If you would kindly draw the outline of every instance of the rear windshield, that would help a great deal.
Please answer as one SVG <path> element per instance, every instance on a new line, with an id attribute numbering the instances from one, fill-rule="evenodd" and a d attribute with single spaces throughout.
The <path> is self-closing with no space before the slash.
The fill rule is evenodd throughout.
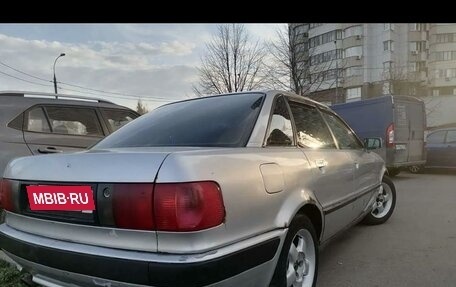
<path id="1" fill-rule="evenodd" d="M 263 102 L 264 94 L 239 94 L 204 98 L 171 104 L 159 108 L 133 121 L 98 143 L 92 149 L 99 149 L 125 147 L 185 146 L 204 147 L 208 146 L 219 147 L 240 147 L 246 145 L 256 121 Z"/>

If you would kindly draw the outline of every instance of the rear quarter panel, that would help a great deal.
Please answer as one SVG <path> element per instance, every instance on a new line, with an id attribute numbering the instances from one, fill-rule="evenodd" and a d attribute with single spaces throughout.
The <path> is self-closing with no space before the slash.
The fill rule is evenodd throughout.
<path id="1" fill-rule="evenodd" d="M 221 225 L 208 230 L 196 232 L 179 233 L 169 232 L 157 232 L 159 252 L 183 253 L 188 252 L 203 252 L 273 230 L 286 228 L 298 209 L 307 202 L 315 202 L 313 194 L 310 190 L 305 190 L 306 182 L 311 180 L 310 167 L 307 160 L 301 151 L 296 148 L 244 148 L 226 149 L 222 148 L 212 152 L 196 151 L 170 154 L 166 159 L 159 171 L 156 183 L 185 182 L 208 180 L 216 181 L 221 187 L 226 213 L 225 222 Z M 260 165 L 266 163 L 276 163 L 282 171 L 284 186 L 283 190 L 272 194 L 267 192 L 264 183 L 260 169 Z"/>

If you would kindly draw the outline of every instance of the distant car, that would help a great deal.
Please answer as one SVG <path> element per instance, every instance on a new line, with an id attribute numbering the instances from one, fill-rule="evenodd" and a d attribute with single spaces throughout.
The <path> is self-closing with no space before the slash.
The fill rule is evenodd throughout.
<path id="1" fill-rule="evenodd" d="M 10 160 L 17 157 L 31 155 L 78 151 L 87 148 L 113 132 L 128 122 L 138 117 L 138 113 L 125 107 L 103 100 L 72 95 L 61 95 L 31 92 L 5 91 L 0 93 L 0 178 L 3 173 L 5 167 Z"/>
<path id="2" fill-rule="evenodd" d="M 318 270 L 318 246 L 360 221 L 374 225 L 386 222 L 394 211 L 396 196 L 394 184 L 387 176 L 384 160 L 370 149 L 381 148 L 381 138 L 366 139 L 365 146 L 345 122 L 326 106 L 303 97 L 286 92 L 270 91 L 266 92 L 248 92 L 199 98 L 164 105 L 136 120 L 104 139 L 88 151 L 72 154 L 20 158 L 12 161 L 5 171 L 0 197 L 0 203 L 6 210 L 4 223 L 0 225 L 0 244 L 6 255 L 16 262 L 23 272 L 29 272 L 34 282 L 47 286 L 127 286 L 188 287 L 207 286 L 218 287 L 315 286 Z M 379 247 L 372 246 L 371 256 Z"/>
<path id="3" fill-rule="evenodd" d="M 418 165 L 410 167 L 409 170 L 413 173 L 418 173 L 424 170 L 423 168 L 456 169 L 456 127 L 452 128 L 447 128 L 443 129 L 435 130 L 431 132 L 427 135 L 426 146 L 427 160 L 425 165 Z"/>

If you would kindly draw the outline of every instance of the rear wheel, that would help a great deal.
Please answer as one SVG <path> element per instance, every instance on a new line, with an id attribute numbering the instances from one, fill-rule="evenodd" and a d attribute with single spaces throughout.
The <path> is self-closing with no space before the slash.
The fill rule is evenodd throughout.
<path id="1" fill-rule="evenodd" d="M 422 172 L 423 168 L 424 167 L 420 166 L 414 165 L 415 166 L 411 166 L 410 165 L 409 170 L 411 173 L 416 173 L 414 174 Z"/>
<path id="2" fill-rule="evenodd" d="M 396 201 L 396 192 L 394 184 L 388 176 L 384 176 L 382 182 L 382 192 L 378 194 L 374 203 L 372 211 L 363 219 L 363 223 L 370 225 L 376 225 L 381 224 L 385 222 L 389 219 L 393 212 L 395 207 Z"/>
<path id="3" fill-rule="evenodd" d="M 312 287 L 316 286 L 318 263 L 318 243 L 315 230 L 309 218 L 304 215 L 297 215 L 293 220 L 289 228 L 271 283 L 270 287 Z"/>

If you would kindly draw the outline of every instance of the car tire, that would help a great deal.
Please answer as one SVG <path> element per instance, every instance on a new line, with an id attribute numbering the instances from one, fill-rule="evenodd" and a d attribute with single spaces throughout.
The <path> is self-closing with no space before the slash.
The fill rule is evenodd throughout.
<path id="1" fill-rule="evenodd" d="M 381 194 L 378 194 L 375 203 L 374 207 L 371 212 L 366 215 L 362 223 L 369 225 L 375 225 L 382 224 L 388 220 L 391 216 L 394 210 L 396 203 L 396 190 L 394 184 L 391 179 L 386 176 L 384 176 L 382 180 L 382 185 L 383 189 Z"/>
<path id="2" fill-rule="evenodd" d="M 398 175 L 401 171 L 399 168 L 388 168 L 388 175 L 392 177 L 394 177 Z"/>
<path id="3" fill-rule="evenodd" d="M 415 166 L 411 166 L 408 168 L 411 173 L 418 174 L 422 172 L 423 171 L 423 167 L 422 166 L 414 165 Z"/>
<path id="4" fill-rule="evenodd" d="M 310 220 L 306 215 L 298 214 L 292 221 L 288 230 L 276 268 L 271 282 L 270 287 L 291 287 L 289 286 L 315 287 L 316 285 L 318 270 L 318 241 L 314 227 Z"/>

